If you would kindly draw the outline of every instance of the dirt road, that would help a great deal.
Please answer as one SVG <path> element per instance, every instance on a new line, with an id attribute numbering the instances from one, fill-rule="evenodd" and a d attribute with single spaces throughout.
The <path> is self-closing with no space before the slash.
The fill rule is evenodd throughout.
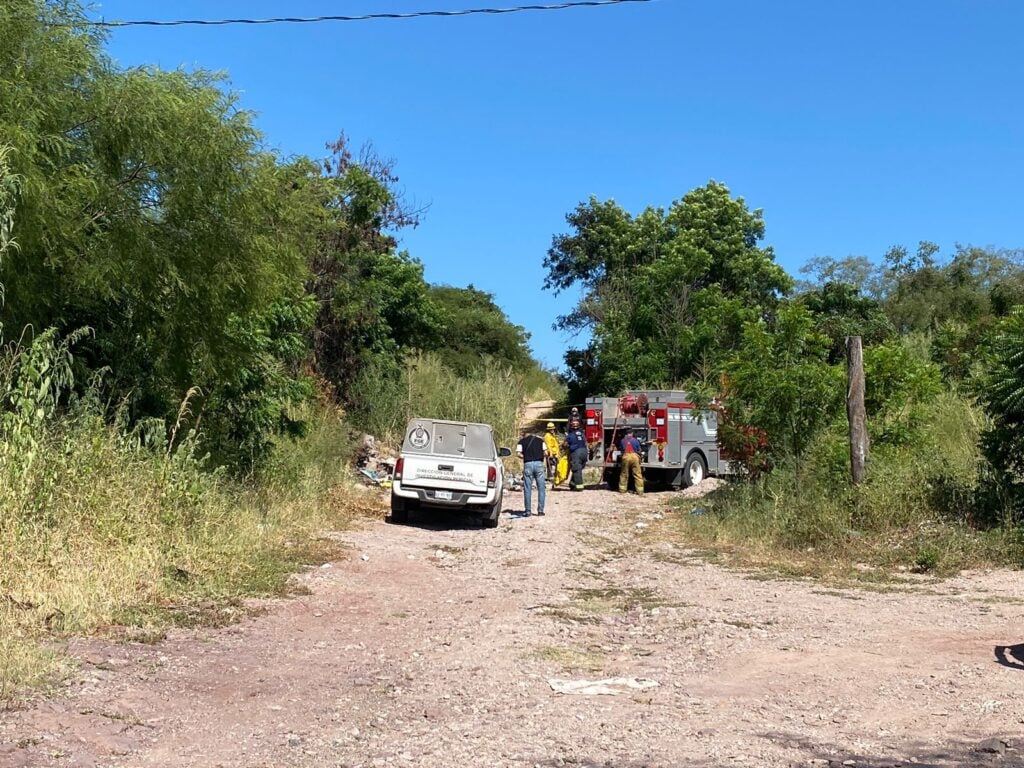
<path id="1" fill-rule="evenodd" d="M 314 568 L 303 577 L 310 595 L 270 603 L 266 612 L 228 628 L 177 632 L 158 645 L 75 643 L 81 670 L 58 696 L 0 716 L 0 766 L 213 766 L 259 768 L 274 766 L 674 766 L 943 765 L 1024 765 L 1024 579 L 1017 573 L 976 574 L 896 591 L 846 591 L 725 570 L 669 543 L 659 535 L 677 513 L 663 508 L 668 495 L 626 496 L 593 490 L 549 494 L 547 517 L 504 517 L 497 531 L 452 521 L 400 527 L 373 520 L 344 535 L 353 546 L 348 560 Z M 556 692 L 549 681 L 612 678 L 654 680 L 659 685 L 615 695 L 569 695 Z M 509 494 L 505 509 L 519 509 L 522 495 Z"/>

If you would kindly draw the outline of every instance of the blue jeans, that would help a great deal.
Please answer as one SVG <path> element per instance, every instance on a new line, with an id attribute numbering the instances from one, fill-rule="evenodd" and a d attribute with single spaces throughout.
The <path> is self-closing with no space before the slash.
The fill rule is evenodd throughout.
<path id="1" fill-rule="evenodd" d="M 545 466 L 543 461 L 524 462 L 523 478 L 525 511 L 531 513 L 532 491 L 532 487 L 534 480 L 538 488 L 538 504 L 537 511 L 541 514 L 544 510 L 546 492 L 545 473 Z"/>

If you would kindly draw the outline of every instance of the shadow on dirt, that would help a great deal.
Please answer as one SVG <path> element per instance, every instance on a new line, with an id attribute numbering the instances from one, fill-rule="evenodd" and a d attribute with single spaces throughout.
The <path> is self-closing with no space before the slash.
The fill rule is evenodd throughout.
<path id="1" fill-rule="evenodd" d="M 596 492 L 607 494 L 618 493 L 617 486 L 611 487 L 605 482 L 599 482 L 589 483 L 584 485 L 584 492 Z M 647 483 L 645 486 L 645 493 L 664 493 L 668 494 L 673 493 L 677 493 L 679 489 L 674 489 L 670 485 L 662 484 Z M 567 486 L 558 486 L 554 489 L 548 489 L 548 493 L 580 493 L 571 491 Z M 630 495 L 635 495 L 631 485 Z"/>
<path id="2" fill-rule="evenodd" d="M 799 750 L 800 754 L 778 763 L 754 761 L 757 765 L 780 765 L 794 768 L 816 766 L 823 768 L 909 768 L 973 768 L 977 766 L 1000 766 L 1004 768 L 1024 768 L 1024 741 L 998 737 L 979 742 L 952 742 L 940 748 L 911 744 L 891 756 L 877 756 L 851 752 L 799 736 L 776 733 L 761 734 L 773 743 L 793 750 Z M 600 759 L 574 756 L 542 760 L 523 761 L 545 768 L 560 766 L 572 766 L 576 768 L 668 768 L 683 764 L 678 762 L 666 763 L 656 759 L 637 759 L 628 757 L 609 759 Z M 687 768 L 733 768 L 737 765 L 735 754 L 727 751 L 728 757 L 686 760 Z"/>
<path id="3" fill-rule="evenodd" d="M 995 646 L 994 650 L 996 662 L 1000 665 L 1015 669 L 1024 670 L 1024 643 L 1008 646 Z"/>
<path id="4" fill-rule="evenodd" d="M 418 510 L 409 512 L 409 518 L 407 522 L 401 523 L 395 523 L 390 516 L 385 519 L 390 524 L 432 531 L 439 531 L 483 529 L 484 525 L 480 514 L 457 511 L 433 510 Z"/>

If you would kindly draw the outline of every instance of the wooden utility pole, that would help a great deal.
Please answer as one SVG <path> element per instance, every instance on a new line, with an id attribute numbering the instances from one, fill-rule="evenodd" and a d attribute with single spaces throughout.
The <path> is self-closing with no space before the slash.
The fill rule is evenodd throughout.
<path id="1" fill-rule="evenodd" d="M 848 336 L 846 340 L 848 389 L 847 398 L 847 409 L 849 428 L 852 484 L 857 485 L 864 481 L 869 452 L 869 441 L 867 431 L 865 406 L 864 402 L 865 386 L 863 363 L 862 341 L 860 336 Z"/>

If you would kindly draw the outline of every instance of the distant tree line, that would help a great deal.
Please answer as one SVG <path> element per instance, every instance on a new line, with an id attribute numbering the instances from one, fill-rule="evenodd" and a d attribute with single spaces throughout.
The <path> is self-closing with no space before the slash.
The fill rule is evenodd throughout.
<path id="1" fill-rule="evenodd" d="M 723 410 L 721 440 L 752 476 L 782 464 L 798 466 L 844 418 L 844 338 L 861 335 L 865 345 L 868 413 L 874 440 L 884 447 L 921 439 L 921 408 L 946 391 L 988 414 L 980 445 L 984 450 L 984 468 L 1019 520 L 1024 510 L 1019 491 L 1024 475 L 1024 339 L 1024 251 L 960 246 L 943 258 L 937 245 L 923 241 L 914 252 L 897 245 L 875 262 L 863 256 L 814 258 L 801 270 L 802 280 L 793 279 L 775 261 L 773 249 L 761 245 L 765 235 L 764 217 L 715 181 L 691 191 L 665 209 L 649 208 L 634 216 L 614 202 L 592 198 L 567 214 L 568 232 L 555 236 L 544 263 L 547 287 L 556 293 L 574 287 L 582 291 L 578 303 L 557 322 L 564 331 L 586 331 L 587 344 L 566 353 L 570 392 L 575 400 L 589 394 L 614 394 L 631 387 L 686 387 Z"/>

